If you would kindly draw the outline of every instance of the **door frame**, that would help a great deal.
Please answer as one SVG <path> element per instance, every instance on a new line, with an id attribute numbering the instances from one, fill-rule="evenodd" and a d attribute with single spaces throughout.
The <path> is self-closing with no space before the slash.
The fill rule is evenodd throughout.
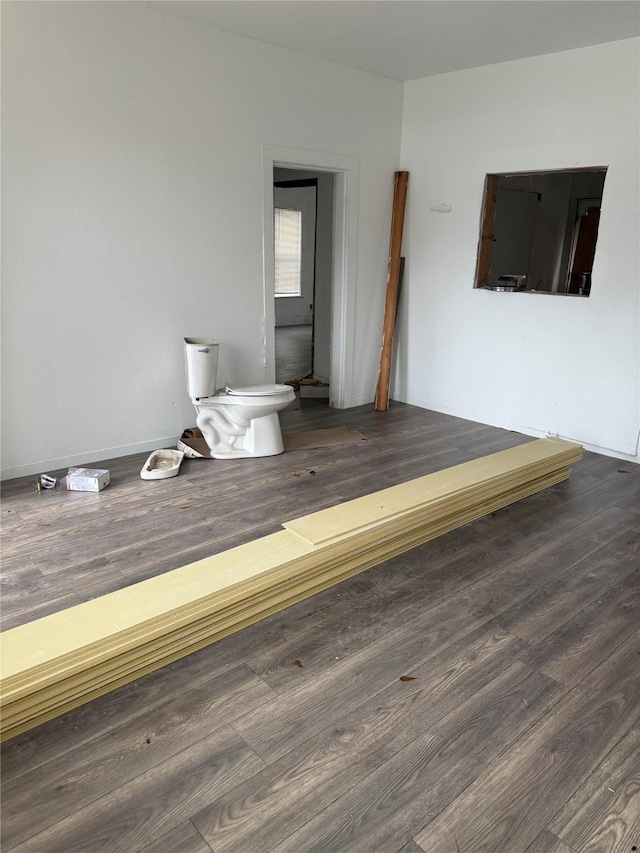
<path id="1" fill-rule="evenodd" d="M 264 310 L 264 347 L 267 375 L 275 380 L 275 302 L 273 210 L 274 201 L 273 174 L 274 167 L 333 173 L 335 177 L 334 203 L 332 283 L 331 304 L 332 308 L 330 354 L 330 407 L 347 408 L 353 405 L 353 372 L 358 206 L 359 159 L 353 156 L 263 144 L 262 149 L 263 173 L 263 256 Z"/>

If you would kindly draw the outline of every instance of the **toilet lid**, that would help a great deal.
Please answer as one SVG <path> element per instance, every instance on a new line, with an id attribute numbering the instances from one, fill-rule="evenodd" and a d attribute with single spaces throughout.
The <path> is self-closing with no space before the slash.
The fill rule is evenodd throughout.
<path id="1" fill-rule="evenodd" d="M 290 386 L 278 384 L 265 384 L 261 385 L 255 385 L 240 387 L 226 387 L 226 393 L 230 395 L 245 396 L 270 396 L 282 394 L 292 390 Z"/>

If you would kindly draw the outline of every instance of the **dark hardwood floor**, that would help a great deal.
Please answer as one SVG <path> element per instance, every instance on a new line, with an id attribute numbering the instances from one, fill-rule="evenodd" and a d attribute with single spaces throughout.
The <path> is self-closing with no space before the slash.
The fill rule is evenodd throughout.
<path id="1" fill-rule="evenodd" d="M 2 851 L 26 853 L 340 853 L 628 853 L 640 847 L 640 467 L 587 452 L 568 481 L 412 550 L 3 745 Z M 153 482 L 138 478 L 146 454 L 104 461 L 113 483 L 101 494 L 35 491 L 35 476 L 3 483 L 3 624 L 5 629 L 276 530 L 284 520 L 531 439 L 524 436 L 400 404 L 381 414 L 369 406 L 339 412 L 316 400 L 299 401 L 281 415 L 284 431 L 347 425 L 368 436 L 363 444 L 289 453 L 261 460 L 185 460 L 178 478 Z"/>
<path id="2" fill-rule="evenodd" d="M 300 380 L 310 375 L 312 371 L 312 325 L 296 325 L 294 326 L 276 327 L 275 334 L 276 360 L 276 382 L 283 383 L 289 380 Z"/>

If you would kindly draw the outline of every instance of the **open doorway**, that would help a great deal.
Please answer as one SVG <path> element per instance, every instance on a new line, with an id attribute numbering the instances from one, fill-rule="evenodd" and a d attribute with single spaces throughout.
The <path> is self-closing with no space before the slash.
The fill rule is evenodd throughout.
<path id="1" fill-rule="evenodd" d="M 329 400 L 330 374 L 333 233 L 334 173 L 274 167 L 274 236 L 276 381 L 294 383 L 301 396 Z"/>
<path id="2" fill-rule="evenodd" d="M 353 404 L 353 370 L 355 323 L 355 295 L 358 217 L 359 159 L 348 155 L 269 145 L 262 145 L 263 164 L 264 352 L 265 381 L 275 380 L 275 337 L 276 328 L 274 210 L 274 182 L 317 180 L 317 211 L 312 320 L 314 344 L 310 371 L 322 379 L 329 379 L 329 406 L 345 409 Z M 321 214 L 321 206 L 325 206 L 331 213 L 330 217 Z"/>

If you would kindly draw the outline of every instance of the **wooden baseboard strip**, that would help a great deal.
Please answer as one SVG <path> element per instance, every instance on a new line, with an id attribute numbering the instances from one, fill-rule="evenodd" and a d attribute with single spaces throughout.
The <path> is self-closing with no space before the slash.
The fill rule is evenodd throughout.
<path id="1" fill-rule="evenodd" d="M 283 531 L 12 630 L 1 635 L 2 649 L 2 739 L 14 736 L 173 661 L 315 593 L 468 522 L 569 477 L 568 465 L 580 458 L 583 448 L 568 442 L 544 439 L 450 469 L 450 492 L 446 490 L 447 470 L 286 523 Z"/>

